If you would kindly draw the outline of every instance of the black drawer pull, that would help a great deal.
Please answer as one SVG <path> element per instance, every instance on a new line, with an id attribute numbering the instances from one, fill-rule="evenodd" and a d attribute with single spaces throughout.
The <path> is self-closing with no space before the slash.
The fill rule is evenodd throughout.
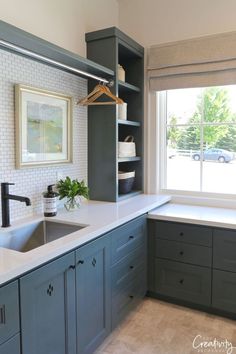
<path id="1" fill-rule="evenodd" d="M 5 305 L 1 305 L 0 308 L 0 324 L 5 324 L 6 322 L 5 307 Z"/>
<path id="2" fill-rule="evenodd" d="M 74 270 L 75 269 L 75 265 L 70 265 L 69 268 L 70 269 Z"/>
<path id="3" fill-rule="evenodd" d="M 132 299 L 135 297 L 132 295 L 130 295 L 129 298 Z"/>
<path id="4" fill-rule="evenodd" d="M 180 255 L 182 256 L 184 253 L 183 251 L 180 251 L 179 254 Z"/>
<path id="5" fill-rule="evenodd" d="M 84 264 L 84 260 L 80 260 L 76 263 L 79 265 L 80 264 Z"/>
<path id="6" fill-rule="evenodd" d="M 134 266 L 131 265 L 129 268 L 132 269 L 134 269 Z"/>
<path id="7" fill-rule="evenodd" d="M 184 279 L 182 279 L 178 281 L 180 282 L 178 283 L 183 284 L 184 283 Z"/>
<path id="8" fill-rule="evenodd" d="M 179 236 L 183 236 L 184 234 L 185 233 L 181 232 L 180 231 Z"/>
<path id="9" fill-rule="evenodd" d="M 135 237 L 131 235 L 130 237 L 129 235 L 129 240 L 135 239 L 133 238 Z"/>

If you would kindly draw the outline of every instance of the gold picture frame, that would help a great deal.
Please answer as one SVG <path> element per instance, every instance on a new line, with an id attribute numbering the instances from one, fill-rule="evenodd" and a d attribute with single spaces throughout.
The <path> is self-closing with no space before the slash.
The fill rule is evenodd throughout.
<path id="1" fill-rule="evenodd" d="M 16 142 L 16 167 L 17 169 L 72 163 L 72 97 L 58 93 L 28 86 L 16 84 L 15 89 Z"/>

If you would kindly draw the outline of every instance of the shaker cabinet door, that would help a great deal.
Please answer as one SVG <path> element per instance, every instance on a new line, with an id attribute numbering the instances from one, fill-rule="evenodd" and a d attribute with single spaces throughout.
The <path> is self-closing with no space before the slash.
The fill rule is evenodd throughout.
<path id="1" fill-rule="evenodd" d="M 75 275 L 74 266 L 74 251 L 34 271 L 20 279 L 21 309 L 22 339 L 22 354 L 76 354 L 76 328 L 75 305 L 75 283 L 74 279 Z"/>
<path id="2" fill-rule="evenodd" d="M 111 330 L 111 298 L 110 275 L 110 241 L 109 236 L 105 236 L 91 243 L 80 248 L 76 252 L 76 284 L 77 306 L 77 349 L 79 354 L 92 353 L 109 333 Z"/>

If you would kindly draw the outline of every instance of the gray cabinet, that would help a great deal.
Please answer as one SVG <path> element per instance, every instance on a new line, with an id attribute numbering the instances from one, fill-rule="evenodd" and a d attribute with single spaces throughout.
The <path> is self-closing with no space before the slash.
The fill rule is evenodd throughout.
<path id="1" fill-rule="evenodd" d="M 11 283 L 0 288 L 0 345 L 6 341 L 14 335 L 19 332 L 19 313 L 18 290 L 18 285 L 17 280 Z"/>
<path id="2" fill-rule="evenodd" d="M 213 251 L 213 267 L 216 269 L 224 270 L 234 272 L 236 272 L 236 232 L 232 230 L 223 230 L 225 229 L 219 230 L 215 229 L 214 232 L 214 236 L 213 240 L 214 244 Z"/>
<path id="3" fill-rule="evenodd" d="M 20 329 L 19 324 L 19 312 L 18 289 L 18 283 L 19 282 L 15 281 L 11 283 L 0 288 L 0 354 L 20 354 L 20 344 L 19 333 Z"/>
<path id="4" fill-rule="evenodd" d="M 233 230 L 218 229 L 214 229 L 213 234 L 213 271 L 212 294 L 212 306 L 217 309 L 231 313 L 236 314 L 236 247 L 236 232 Z"/>
<path id="5" fill-rule="evenodd" d="M 157 296 L 172 298 L 175 300 L 181 300 L 189 303 L 207 306 L 211 306 L 211 278 L 212 256 L 212 229 L 207 227 L 171 222 L 149 220 L 149 229 L 148 252 L 149 261 L 148 266 L 148 288 L 151 293 Z"/>
<path id="6" fill-rule="evenodd" d="M 77 304 L 76 308 L 77 316 L 77 353 L 82 354 L 92 353 L 110 332 L 111 330 L 111 296 L 110 273 L 110 239 L 108 235 L 80 248 L 76 252 L 76 290 Z"/>
<path id="7" fill-rule="evenodd" d="M 144 97 L 143 93 L 144 89 L 144 48 L 115 27 L 105 29 L 86 34 L 87 50 L 87 58 L 92 60 L 114 71 L 114 85 L 110 90 L 124 100 L 127 104 L 127 120 L 118 120 L 118 109 L 115 105 L 101 106 L 98 108 L 93 106 L 89 106 L 88 113 L 88 181 L 91 199 L 111 201 L 115 201 L 141 193 L 143 189 L 143 147 Z M 136 147 L 136 157 L 118 158 L 117 141 L 123 141 L 128 134 L 134 136 Z M 135 171 L 135 181 L 132 192 L 125 194 L 120 194 L 118 186 L 118 171 Z M 118 80 L 118 64 L 122 65 L 126 73 L 125 82 Z M 94 80 L 89 80 L 89 90 L 91 91 L 94 87 Z"/>
<path id="8" fill-rule="evenodd" d="M 212 247 L 212 229 L 208 227 L 195 225 L 171 222 L 161 221 L 155 221 L 152 225 L 152 234 L 157 238 L 180 242 L 193 244 L 203 246 Z"/>
<path id="9" fill-rule="evenodd" d="M 226 311 L 232 313 L 236 314 L 236 273 L 217 270 L 213 270 L 213 274 L 212 295 L 212 304 L 214 308 Z"/>
<path id="10" fill-rule="evenodd" d="M 74 259 L 74 251 L 34 271 L 20 279 L 21 309 L 22 341 L 22 354 L 76 354 L 76 329 L 75 300 Z"/>
<path id="11" fill-rule="evenodd" d="M 196 266 L 167 260 L 155 259 L 155 292 L 160 294 L 165 295 L 190 302 L 203 305 L 210 306 L 211 300 L 211 269 Z"/>
<path id="12" fill-rule="evenodd" d="M 110 233 L 111 240 L 112 260 L 111 276 L 112 278 L 112 328 L 115 328 L 121 321 L 140 301 L 145 296 L 147 289 L 147 263 L 146 230 L 146 215 L 138 218 L 118 228 Z"/>
<path id="13" fill-rule="evenodd" d="M 3 354 L 20 354 L 20 335 L 18 334 L 8 340 L 1 345 L 0 346 L 0 353 Z"/>

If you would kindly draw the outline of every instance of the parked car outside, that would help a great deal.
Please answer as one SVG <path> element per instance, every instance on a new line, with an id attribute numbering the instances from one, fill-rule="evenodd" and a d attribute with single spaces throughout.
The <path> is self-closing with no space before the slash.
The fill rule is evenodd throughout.
<path id="1" fill-rule="evenodd" d="M 192 156 L 193 160 L 198 161 L 200 160 L 201 156 L 203 156 L 203 160 L 213 161 L 217 161 L 221 163 L 227 162 L 225 163 L 227 163 L 231 161 L 235 158 L 234 153 L 223 149 L 214 148 L 210 148 L 205 150 L 201 153 L 200 151 L 195 152 Z"/>

